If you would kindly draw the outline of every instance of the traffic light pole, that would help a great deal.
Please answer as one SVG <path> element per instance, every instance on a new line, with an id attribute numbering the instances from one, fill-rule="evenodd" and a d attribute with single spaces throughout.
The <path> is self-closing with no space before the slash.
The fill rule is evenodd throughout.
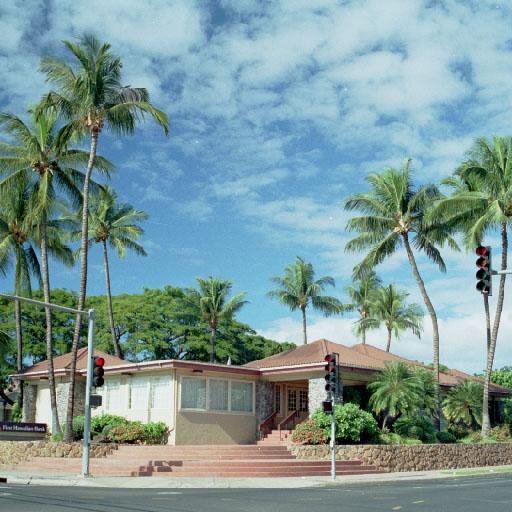
<path id="1" fill-rule="evenodd" d="M 89 476 L 90 435 L 91 413 L 91 406 L 90 402 L 93 372 L 94 348 L 94 337 L 95 315 L 95 311 L 92 309 L 88 311 L 88 344 L 87 353 L 88 355 L 87 364 L 86 392 L 85 403 L 84 429 L 83 436 L 82 465 L 82 476 L 85 477 Z"/>
<path id="2" fill-rule="evenodd" d="M 335 433 L 336 428 L 335 423 L 335 398 L 334 393 L 331 398 L 332 402 L 331 426 L 331 477 L 334 481 L 336 477 L 336 440 L 335 436 L 336 432 Z"/>

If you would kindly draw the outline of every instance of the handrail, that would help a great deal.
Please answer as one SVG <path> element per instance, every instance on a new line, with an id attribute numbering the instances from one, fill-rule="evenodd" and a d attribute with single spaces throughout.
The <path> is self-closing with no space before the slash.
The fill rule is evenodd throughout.
<path id="1" fill-rule="evenodd" d="M 277 415 L 277 410 L 272 413 L 260 423 L 258 429 L 260 433 L 260 436 L 263 436 L 265 432 L 264 429 L 267 429 L 271 423 L 272 425 L 274 420 Z"/>
<path id="2" fill-rule="evenodd" d="M 278 424 L 279 439 L 282 441 L 281 430 L 281 428 L 285 425 L 291 420 L 295 418 L 295 417 L 299 415 L 299 411 L 295 410 L 290 413 L 287 417 Z"/>

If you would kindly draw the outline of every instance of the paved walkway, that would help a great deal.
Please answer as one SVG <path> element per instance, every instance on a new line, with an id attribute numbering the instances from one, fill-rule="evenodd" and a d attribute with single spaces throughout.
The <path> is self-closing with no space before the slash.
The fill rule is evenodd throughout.
<path id="1" fill-rule="evenodd" d="M 36 474 L 0 468 L 0 477 L 7 478 L 7 483 L 14 483 L 34 485 L 56 486 L 75 486 L 121 488 L 294 488 L 317 487 L 329 485 L 345 485 L 357 483 L 373 483 L 443 479 L 447 478 L 506 473 L 512 473 L 512 465 L 508 466 L 498 466 L 483 468 L 475 468 L 452 470 L 412 472 L 403 472 L 367 475 L 356 475 L 338 476 L 334 481 L 329 477 L 255 478 L 191 478 L 185 477 L 175 478 L 141 477 L 94 477 L 84 478 L 78 475 Z"/>

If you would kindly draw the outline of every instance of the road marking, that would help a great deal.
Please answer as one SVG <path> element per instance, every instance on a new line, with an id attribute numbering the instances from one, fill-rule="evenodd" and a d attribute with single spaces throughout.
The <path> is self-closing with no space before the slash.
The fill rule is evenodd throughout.
<path id="1" fill-rule="evenodd" d="M 402 508 L 402 506 L 396 506 L 391 509 L 393 510 L 401 510 Z"/>
<path id="2" fill-rule="evenodd" d="M 5 492 L 1 492 L 0 495 L 1 496 L 12 496 L 12 493 Z"/>
<path id="3" fill-rule="evenodd" d="M 416 504 L 424 503 L 424 500 L 417 500 L 419 501 L 414 501 L 411 503 Z"/>
<path id="4" fill-rule="evenodd" d="M 157 492 L 157 494 L 162 495 L 179 495 L 183 494 L 183 492 L 175 491 L 164 491 L 160 492 Z"/>

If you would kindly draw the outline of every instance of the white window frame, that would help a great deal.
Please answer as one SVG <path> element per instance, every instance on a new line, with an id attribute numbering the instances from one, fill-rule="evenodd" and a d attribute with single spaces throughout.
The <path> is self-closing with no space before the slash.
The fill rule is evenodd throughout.
<path id="1" fill-rule="evenodd" d="M 238 415 L 253 416 L 255 415 L 255 398 L 256 388 L 255 381 L 251 381 L 239 379 L 232 379 L 219 377 L 182 375 L 180 378 L 179 407 L 179 411 L 188 411 L 205 413 Z M 206 379 L 206 393 L 205 408 L 194 408 L 182 407 L 182 399 L 183 379 Z M 231 382 L 240 382 L 252 385 L 252 398 L 251 411 L 231 411 Z M 228 410 L 211 410 L 209 406 L 210 380 L 224 380 L 228 382 Z"/>

